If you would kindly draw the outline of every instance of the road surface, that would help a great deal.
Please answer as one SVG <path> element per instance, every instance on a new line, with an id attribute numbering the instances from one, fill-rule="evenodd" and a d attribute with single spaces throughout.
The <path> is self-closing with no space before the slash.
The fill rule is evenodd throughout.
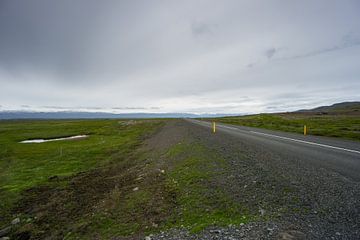
<path id="1" fill-rule="evenodd" d="M 305 136 L 299 134 L 282 132 L 249 127 L 239 126 L 217 123 L 216 128 L 217 133 L 225 134 L 234 137 L 255 147 L 264 148 L 270 148 L 273 152 L 286 155 L 290 160 L 292 156 L 308 164 L 312 164 L 316 167 L 325 168 L 338 173 L 345 177 L 355 181 L 360 181 L 360 143 L 352 141 L 326 137 L 313 136 L 309 135 Z M 211 132 L 211 123 L 209 122 L 191 119 L 186 120 L 203 128 L 208 128 Z"/>

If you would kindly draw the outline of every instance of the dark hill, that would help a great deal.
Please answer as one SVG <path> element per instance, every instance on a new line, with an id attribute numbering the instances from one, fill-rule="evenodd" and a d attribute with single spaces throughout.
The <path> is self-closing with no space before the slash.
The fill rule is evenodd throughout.
<path id="1" fill-rule="evenodd" d="M 308 112 L 327 113 L 335 113 L 333 114 L 340 113 L 360 113 L 360 102 L 356 101 L 352 102 L 346 102 L 338 103 L 328 106 L 322 106 L 315 108 L 311 109 L 307 109 L 298 111 L 299 112 Z"/>

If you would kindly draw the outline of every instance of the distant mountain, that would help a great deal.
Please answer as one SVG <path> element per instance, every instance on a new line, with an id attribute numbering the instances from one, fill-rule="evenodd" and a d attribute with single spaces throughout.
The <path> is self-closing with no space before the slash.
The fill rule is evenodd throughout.
<path id="1" fill-rule="evenodd" d="M 353 101 L 355 102 L 346 102 L 338 103 L 328 106 L 321 106 L 316 108 L 303 110 L 297 111 L 300 112 L 317 112 L 330 113 L 349 112 L 360 112 L 360 102 Z"/>
<path id="2" fill-rule="evenodd" d="M 119 114 L 99 112 L 71 112 L 67 111 L 53 112 L 41 112 L 19 111 L 0 111 L 0 119 L 53 119 L 116 119 L 153 118 L 188 118 L 211 117 L 216 117 L 229 116 L 229 114 L 202 114 L 178 113 L 123 113 Z"/>

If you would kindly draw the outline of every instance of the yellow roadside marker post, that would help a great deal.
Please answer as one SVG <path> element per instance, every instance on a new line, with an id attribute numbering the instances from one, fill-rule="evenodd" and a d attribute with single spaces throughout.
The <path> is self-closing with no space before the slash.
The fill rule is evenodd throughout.
<path id="1" fill-rule="evenodd" d="M 304 125 L 304 135 L 307 135 L 307 127 L 308 126 Z"/>
<path id="2" fill-rule="evenodd" d="M 217 132 L 216 131 L 216 124 L 217 123 L 213 122 L 213 133 Z"/>

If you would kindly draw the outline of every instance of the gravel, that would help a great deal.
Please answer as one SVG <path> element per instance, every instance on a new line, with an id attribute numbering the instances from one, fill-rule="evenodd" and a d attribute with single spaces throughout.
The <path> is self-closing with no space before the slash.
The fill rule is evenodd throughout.
<path id="1" fill-rule="evenodd" d="M 212 240 L 219 239 L 230 240 L 241 239 L 245 240 L 250 239 L 305 239 L 305 234 L 298 230 L 292 229 L 294 230 L 281 231 L 278 224 L 273 222 L 252 222 L 254 223 L 245 224 L 238 226 L 231 226 L 224 228 L 209 228 L 197 234 L 193 234 L 189 233 L 186 229 L 178 229 L 160 233 L 161 234 L 147 236 L 146 240 L 158 240 L 162 239 L 173 240 L 180 240 L 185 239 L 194 240 L 207 239 Z"/>

